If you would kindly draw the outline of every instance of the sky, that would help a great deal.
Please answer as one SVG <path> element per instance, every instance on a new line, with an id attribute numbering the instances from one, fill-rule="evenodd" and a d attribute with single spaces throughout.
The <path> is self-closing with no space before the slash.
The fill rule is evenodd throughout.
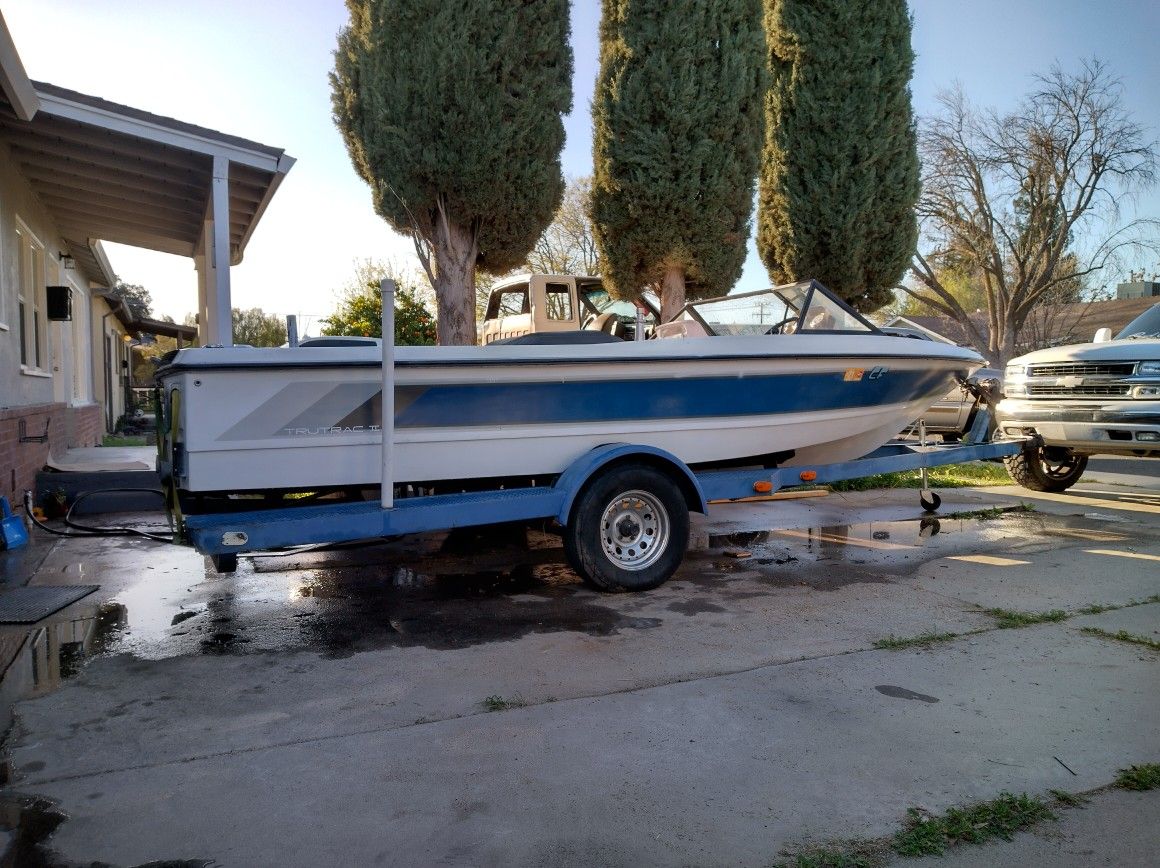
<path id="1" fill-rule="evenodd" d="M 3 13 L 30 78 L 282 148 L 297 160 L 261 221 L 232 277 L 233 306 L 299 316 L 300 331 L 317 332 L 317 321 L 335 308 L 336 292 L 353 276 L 355 263 L 368 257 L 418 269 L 410 240 L 397 235 L 372 210 L 369 191 L 353 169 L 330 114 L 329 72 L 337 33 L 347 19 L 343 0 L 151 0 L 3 0 Z M 945 0 L 911 0 L 916 67 L 912 87 L 915 110 L 920 117 L 937 111 L 937 94 L 958 83 L 975 105 L 1007 110 L 1031 87 L 1034 74 L 1047 72 L 1055 62 L 1073 71 L 1084 57 L 1104 60 L 1123 81 L 1125 105 L 1153 139 L 1160 139 L 1160 4 L 1153 0 L 977 0 L 967 4 Z M 561 159 L 566 176 L 591 174 L 591 100 L 597 71 L 599 0 L 573 0 L 574 109 L 566 119 L 567 142 Z M 191 259 L 109 244 L 109 258 L 119 278 L 150 290 L 156 314 L 180 319 L 196 308 L 196 278 Z M 749 258 L 737 291 L 761 288 L 769 284 L 751 241 Z M 1125 216 L 1160 218 L 1160 189 L 1125 204 Z M 1160 263 L 1141 261 L 1135 267 L 1160 272 Z M 1117 272 L 1100 278 L 1112 285 L 1127 276 Z"/>

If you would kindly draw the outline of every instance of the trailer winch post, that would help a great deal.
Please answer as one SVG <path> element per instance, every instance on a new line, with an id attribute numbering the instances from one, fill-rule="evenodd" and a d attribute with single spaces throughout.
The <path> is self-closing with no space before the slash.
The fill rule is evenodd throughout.
<path id="1" fill-rule="evenodd" d="M 382 450 L 381 508 L 385 510 L 393 509 L 393 449 L 394 415 L 394 360 L 395 346 L 394 309 L 395 281 L 385 277 L 380 284 L 382 303 L 382 367 L 381 420 Z"/>

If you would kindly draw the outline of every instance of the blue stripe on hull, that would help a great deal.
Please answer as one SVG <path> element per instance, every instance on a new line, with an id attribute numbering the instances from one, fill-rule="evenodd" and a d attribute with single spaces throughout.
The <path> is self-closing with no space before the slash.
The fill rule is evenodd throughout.
<path id="1" fill-rule="evenodd" d="M 871 380 L 869 368 L 860 380 L 846 381 L 842 372 L 670 379 L 630 379 L 607 381 L 454 385 L 398 388 L 398 396 L 414 399 L 396 414 L 396 428 L 435 428 L 674 419 L 812 412 L 873 406 L 908 401 L 924 396 L 938 397 L 949 387 L 953 374 L 945 370 L 885 372 Z M 379 419 L 378 395 L 368 415 Z"/>

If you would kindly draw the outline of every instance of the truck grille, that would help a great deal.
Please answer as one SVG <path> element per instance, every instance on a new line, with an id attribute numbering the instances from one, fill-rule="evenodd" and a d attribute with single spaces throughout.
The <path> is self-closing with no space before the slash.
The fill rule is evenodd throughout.
<path id="1" fill-rule="evenodd" d="M 1034 377 L 1089 376 L 1130 376 L 1135 372 L 1136 362 L 1089 363 L 1081 362 L 1045 364 L 1029 366 L 1028 375 Z M 1082 392 L 1082 390 L 1073 390 L 1073 392 Z"/>
<path id="2" fill-rule="evenodd" d="M 1052 385 L 1029 385 L 1027 389 L 1029 396 L 1042 397 L 1125 397 L 1129 395 L 1130 385 L 1087 385 L 1071 388 L 1050 384 Z"/>

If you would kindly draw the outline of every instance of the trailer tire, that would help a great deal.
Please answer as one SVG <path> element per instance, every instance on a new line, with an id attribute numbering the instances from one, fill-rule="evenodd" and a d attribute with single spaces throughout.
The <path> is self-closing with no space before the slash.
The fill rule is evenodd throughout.
<path id="1" fill-rule="evenodd" d="M 1016 483 L 1030 490 L 1056 493 L 1065 491 L 1079 480 L 1087 466 L 1088 456 L 1060 447 L 1029 447 L 1012 456 L 1008 456 L 1003 459 L 1008 473 Z"/>
<path id="2" fill-rule="evenodd" d="M 663 584 L 678 568 L 687 549 L 689 533 L 689 511 L 684 495 L 672 478 L 656 467 L 638 464 L 615 466 L 589 481 L 577 497 L 563 534 L 565 551 L 570 564 L 584 580 L 600 590 L 616 592 L 649 590 Z"/>

